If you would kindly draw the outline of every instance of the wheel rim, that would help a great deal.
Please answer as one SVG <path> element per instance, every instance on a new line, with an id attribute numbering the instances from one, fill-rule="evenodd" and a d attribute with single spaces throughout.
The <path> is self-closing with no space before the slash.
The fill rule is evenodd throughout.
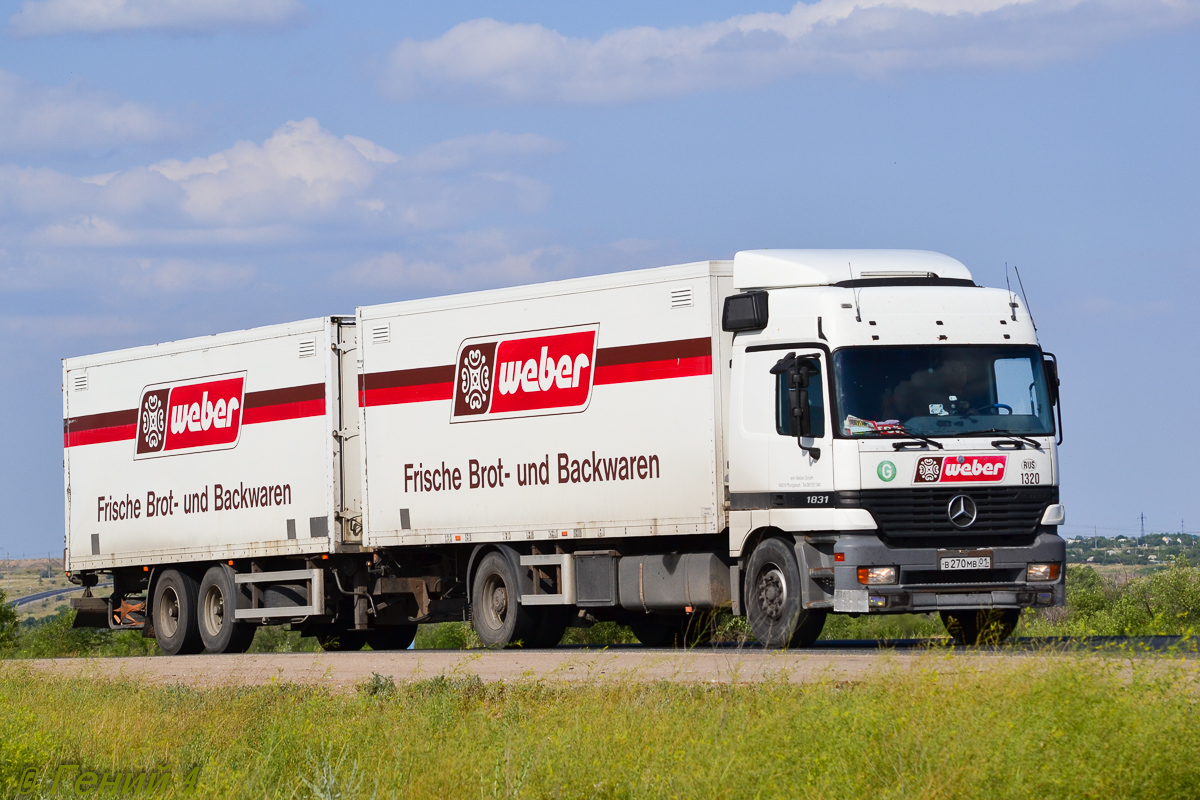
<path id="1" fill-rule="evenodd" d="M 171 638 L 178 632 L 180 619 L 180 607 L 178 595 L 173 587 L 166 587 L 160 598 L 156 623 L 167 639 Z"/>
<path id="2" fill-rule="evenodd" d="M 502 578 L 497 574 L 488 575 L 484 585 L 484 600 L 483 607 L 485 622 L 489 628 L 497 630 L 503 627 L 508 616 L 508 590 Z"/>
<path id="3" fill-rule="evenodd" d="M 202 606 L 203 611 L 202 618 L 206 631 L 211 636 L 217 636 L 221 631 L 225 623 L 225 616 L 224 597 L 220 587 L 214 584 L 209 587 L 205 595 Z"/>
<path id="4" fill-rule="evenodd" d="M 787 590 L 786 581 L 782 571 L 779 567 L 773 564 L 767 564 L 759 575 L 755 589 L 758 604 L 764 615 L 774 622 L 782 619 L 787 599 Z"/>

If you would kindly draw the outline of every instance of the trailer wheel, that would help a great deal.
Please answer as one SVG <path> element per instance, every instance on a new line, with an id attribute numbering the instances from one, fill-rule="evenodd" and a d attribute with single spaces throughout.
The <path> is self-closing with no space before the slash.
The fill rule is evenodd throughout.
<path id="1" fill-rule="evenodd" d="M 233 571 L 224 565 L 214 565 L 208 569 L 200 583 L 198 595 L 198 613 L 199 631 L 205 650 L 210 653 L 243 653 L 249 648 L 254 638 L 255 630 L 251 624 L 236 621 L 237 591 Z"/>
<path id="2" fill-rule="evenodd" d="M 476 570 L 471 601 L 471 616 L 474 627 L 484 646 L 493 647 L 532 645 L 538 621 L 531 611 L 519 602 L 520 586 L 516 572 L 511 563 L 503 554 L 493 551 L 484 556 Z"/>
<path id="3" fill-rule="evenodd" d="M 367 631 L 358 631 L 350 629 L 344 629 L 330 626 L 321 629 L 315 634 L 318 642 L 324 651 L 357 651 L 362 649 L 367 640 Z"/>
<path id="4" fill-rule="evenodd" d="M 985 644 L 999 644 L 1011 636 L 1019 620 L 1020 609 L 980 609 L 975 611 L 941 611 L 940 617 L 947 631 L 957 643 L 966 645 Z"/>
<path id="5" fill-rule="evenodd" d="M 370 646 L 372 650 L 406 650 L 413 643 L 418 629 L 418 625 L 399 625 L 381 628 L 367 632 L 366 639 L 366 644 Z"/>
<path id="6" fill-rule="evenodd" d="M 535 648 L 552 648 L 557 646 L 561 641 L 571 621 L 578 613 L 575 606 L 546 606 L 541 608 L 537 616 L 537 626 L 527 646 Z"/>
<path id="7" fill-rule="evenodd" d="M 800 643 L 811 643 L 813 627 L 819 633 L 824 621 L 824 613 L 819 611 L 806 611 L 802 606 L 801 578 L 794 550 L 791 544 L 777 537 L 762 539 L 751 555 L 746 570 L 746 614 L 754 635 L 764 647 L 774 649 L 788 647 L 797 637 Z"/>
<path id="8" fill-rule="evenodd" d="M 161 574 L 155 586 L 152 613 L 152 622 L 156 640 L 160 648 L 168 655 L 182 655 L 199 653 L 205 647 L 200 635 L 197 611 L 198 587 L 195 579 L 186 573 L 175 569 L 168 569 Z"/>

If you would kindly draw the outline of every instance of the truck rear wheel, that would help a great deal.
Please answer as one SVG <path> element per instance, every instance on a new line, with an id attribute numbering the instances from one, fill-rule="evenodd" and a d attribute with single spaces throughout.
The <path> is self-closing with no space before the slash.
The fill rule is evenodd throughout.
<path id="1" fill-rule="evenodd" d="M 520 587 L 517 574 L 511 563 L 501 552 L 489 552 L 480 562 L 474 578 L 471 602 L 471 614 L 473 625 L 483 644 L 489 647 L 500 647 L 514 645 L 533 645 L 538 620 L 530 610 L 519 602 Z"/>
<path id="2" fill-rule="evenodd" d="M 155 585 L 152 610 L 152 621 L 156 640 L 160 648 L 168 655 L 182 655 L 199 653 L 204 646 L 199 629 L 197 610 L 198 588 L 196 580 L 185 572 L 169 568 L 162 573 Z"/>
<path id="3" fill-rule="evenodd" d="M 224 565 L 214 565 L 208 569 L 200 583 L 198 595 L 198 628 L 205 650 L 210 653 L 244 653 L 253 641 L 255 631 L 253 625 L 236 621 L 237 591 L 233 571 Z"/>
<path id="4" fill-rule="evenodd" d="M 415 639 L 418 625 L 398 625 L 370 630 L 366 636 L 366 644 L 370 646 L 372 650 L 403 650 L 408 649 Z"/>
<path id="5" fill-rule="evenodd" d="M 1020 609 L 980 609 L 973 611 L 941 611 L 940 617 L 947 631 L 956 642 L 966 645 L 985 644 L 999 644 L 1011 636 L 1019 620 Z"/>
<path id="6" fill-rule="evenodd" d="M 745 585 L 747 618 L 754 635 L 765 648 L 775 649 L 811 643 L 820 632 L 825 616 L 824 611 L 807 611 L 803 608 L 800 572 L 794 550 L 791 544 L 777 537 L 763 539 L 755 548 L 747 564 Z"/>

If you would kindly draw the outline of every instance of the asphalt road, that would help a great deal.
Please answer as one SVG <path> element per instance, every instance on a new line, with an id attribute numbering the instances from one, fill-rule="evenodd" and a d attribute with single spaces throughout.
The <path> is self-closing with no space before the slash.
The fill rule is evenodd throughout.
<path id="1" fill-rule="evenodd" d="M 92 659 L 51 659 L 7 662 L 1 669 L 29 668 L 41 673 L 99 678 L 122 678 L 154 684 L 186 684 L 195 686 L 256 685 L 277 682 L 318 685 L 347 691 L 376 672 L 403 682 L 444 676 L 477 677 L 485 681 L 539 679 L 570 681 L 613 680 L 704 682 L 749 682 L 780 677 L 793 682 L 856 680 L 888 668 L 935 668 L 942 672 L 986 669 L 1013 659 L 1055 660 L 1092 652 L 1098 658 L 1127 657 L 1130 651 L 1178 650 L 1178 636 L 1127 640 L 1103 638 L 1082 640 L 1022 640 L 1000 647 L 955 648 L 926 641 L 866 642 L 825 642 L 805 650 L 769 651 L 754 647 L 721 646 L 681 650 L 658 650 L 632 646 L 600 649 L 562 647 L 545 650 L 469 651 L 416 650 L 388 652 L 295 653 Z M 1193 663 L 1200 669 L 1193 644 L 1189 645 Z"/>
<path id="2" fill-rule="evenodd" d="M 75 592 L 83 590 L 78 586 L 71 586 L 69 587 L 49 590 L 17 598 L 9 603 L 10 605 L 19 606 L 35 602 L 44 599 Z M 99 585 L 97 588 L 105 588 L 112 585 L 107 583 Z"/>

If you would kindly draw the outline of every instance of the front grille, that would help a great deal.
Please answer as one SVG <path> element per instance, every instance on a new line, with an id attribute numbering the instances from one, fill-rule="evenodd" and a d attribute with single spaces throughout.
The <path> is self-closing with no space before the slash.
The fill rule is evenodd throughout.
<path id="1" fill-rule="evenodd" d="M 1010 569 L 964 570 L 923 570 L 903 571 L 901 578 L 903 583 L 907 586 L 959 584 L 1010 584 L 1019 582 L 1024 568 Z"/>
<path id="2" fill-rule="evenodd" d="M 883 538 L 903 538 L 920 537 L 969 539 L 981 535 L 1029 537 L 1034 535 L 1047 506 L 1058 502 L 1058 487 L 961 487 L 896 488 L 837 492 L 835 502 L 838 507 L 867 509 L 873 516 Z M 969 496 L 975 503 L 977 510 L 976 522 L 964 529 L 954 526 L 949 519 L 948 508 L 951 499 L 960 494 Z"/>

